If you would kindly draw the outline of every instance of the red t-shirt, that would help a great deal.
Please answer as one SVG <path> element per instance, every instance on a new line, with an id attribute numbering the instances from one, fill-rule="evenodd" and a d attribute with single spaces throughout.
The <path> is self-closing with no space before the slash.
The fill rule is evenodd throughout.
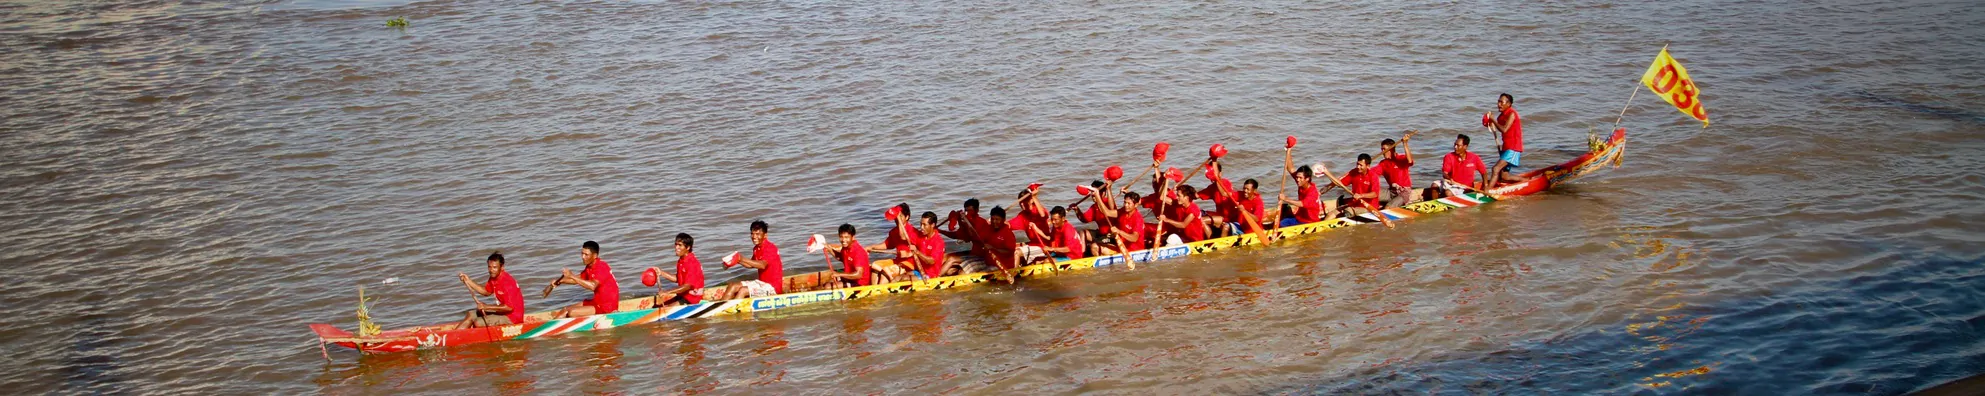
<path id="1" fill-rule="evenodd" d="M 930 277 L 938 277 L 942 272 L 946 253 L 944 240 L 940 235 L 933 233 L 934 234 L 921 235 L 917 244 L 920 252 L 927 256 L 931 257 L 931 261 L 923 264 L 925 276 Z"/>
<path id="2" fill-rule="evenodd" d="M 1304 187 L 1299 187 L 1299 200 L 1301 204 L 1301 208 L 1297 212 L 1295 217 L 1299 222 L 1306 223 L 1310 223 L 1321 221 L 1323 208 L 1320 194 L 1316 185 L 1312 184 L 1310 186 Z"/>
<path id="3" fill-rule="evenodd" d="M 589 281 L 597 282 L 592 298 L 586 300 L 586 304 L 594 307 L 596 315 L 615 312 L 619 304 L 617 283 L 607 262 L 602 259 L 596 259 L 594 263 L 586 268 L 580 276 Z"/>
<path id="4" fill-rule="evenodd" d="M 965 226 L 970 228 L 973 234 L 973 238 L 961 240 L 971 243 L 971 248 L 974 254 L 984 254 L 986 249 L 983 239 L 985 234 L 990 232 L 990 225 L 988 220 L 982 217 L 967 214 L 964 218 L 965 220 Z"/>
<path id="5" fill-rule="evenodd" d="M 1065 223 L 1057 233 L 1055 243 L 1069 251 L 1063 255 L 1070 259 L 1080 259 L 1085 257 L 1084 247 L 1078 229 L 1072 224 Z"/>
<path id="6" fill-rule="evenodd" d="M 919 233 L 913 229 L 907 229 L 903 227 L 892 227 L 888 233 L 884 243 L 885 248 L 900 252 L 906 252 L 916 248 L 919 237 Z M 908 239 L 905 239 L 904 234 L 909 234 Z"/>
<path id="7" fill-rule="evenodd" d="M 1145 224 L 1143 216 L 1135 207 L 1129 207 L 1120 211 L 1117 223 L 1123 224 L 1124 230 L 1128 233 L 1135 236 L 1129 240 L 1125 240 L 1118 238 L 1120 243 L 1129 251 L 1143 250 L 1145 245 L 1143 241 L 1145 232 Z"/>
<path id="8" fill-rule="evenodd" d="M 1374 167 L 1378 174 L 1384 176 L 1387 183 L 1403 186 L 1413 186 L 1410 177 L 1410 169 L 1415 163 L 1402 155 L 1397 155 L 1392 157 L 1380 160 L 1378 165 Z"/>
<path id="9" fill-rule="evenodd" d="M 764 262 L 767 266 L 759 271 L 758 280 L 770 284 L 778 295 L 783 293 L 783 263 L 775 245 L 767 238 L 753 249 L 751 259 Z"/>
<path id="10" fill-rule="evenodd" d="M 857 285 L 862 286 L 870 285 L 871 281 L 871 273 L 869 256 L 867 251 L 857 242 L 851 245 L 843 247 L 840 252 L 839 258 L 843 265 L 843 269 L 854 273 L 858 275 Z"/>
<path id="11" fill-rule="evenodd" d="M 695 304 L 701 301 L 702 289 L 705 285 L 703 274 L 699 260 L 691 253 L 678 259 L 675 276 L 679 285 L 688 286 L 692 288 L 681 297 L 688 303 Z"/>
<path id="12" fill-rule="evenodd" d="M 1448 178 L 1456 182 L 1466 185 L 1474 185 L 1477 172 L 1485 171 L 1486 167 L 1479 156 L 1471 152 L 1467 153 L 1464 159 L 1451 152 L 1443 157 L 1442 172 L 1448 174 Z"/>
<path id="13" fill-rule="evenodd" d="M 499 304 L 511 309 L 511 312 L 506 315 L 513 324 L 523 324 L 525 309 L 522 293 L 513 277 L 506 271 L 502 271 L 497 276 L 486 281 L 484 289 L 493 295 Z"/>
<path id="14" fill-rule="evenodd" d="M 1114 227 L 1113 222 L 1101 215 L 1100 204 L 1093 203 L 1085 210 L 1077 213 L 1077 217 L 1080 221 L 1096 223 L 1100 232 L 1105 233 L 1111 233 Z"/>
<path id="15" fill-rule="evenodd" d="M 1217 183 L 1220 187 L 1211 187 L 1197 192 L 1198 198 L 1212 200 L 1216 206 L 1215 212 L 1230 222 L 1241 222 L 1239 207 L 1230 195 L 1221 193 L 1219 188 L 1224 188 L 1228 191 L 1232 191 L 1238 194 L 1237 190 L 1232 189 L 1232 185 L 1228 180 L 1220 179 Z"/>
<path id="16" fill-rule="evenodd" d="M 1013 268 L 1015 264 L 1011 252 L 1018 247 L 1012 228 L 1003 227 L 996 230 L 990 230 L 985 236 L 989 247 L 987 253 L 989 261 L 1002 268 L 1009 269 Z M 1007 254 L 996 254 L 994 249 L 1007 252 Z"/>
<path id="17" fill-rule="evenodd" d="M 1502 111 L 1497 118 L 1497 122 L 1500 123 L 1505 119 L 1509 120 L 1509 128 L 1503 132 L 1502 138 L 1504 149 L 1514 151 L 1523 152 L 1521 118 L 1512 105 L 1509 109 Z"/>
<path id="18" fill-rule="evenodd" d="M 1183 205 L 1183 218 L 1187 226 L 1180 230 L 1183 238 L 1188 242 L 1194 242 L 1206 239 L 1206 228 L 1203 224 L 1203 219 L 1200 214 L 1202 209 L 1194 202 L 1188 201 L 1186 205 Z"/>
<path id="19" fill-rule="evenodd" d="M 1340 178 L 1340 182 L 1351 188 L 1353 194 L 1375 194 L 1380 188 L 1379 177 L 1371 172 L 1365 171 L 1359 171 L 1354 169 L 1345 176 Z M 1377 198 L 1372 198 L 1356 199 L 1353 201 L 1361 201 L 1365 207 L 1375 209 L 1379 207 Z"/>
<path id="20" fill-rule="evenodd" d="M 1251 215 L 1258 221 L 1266 221 L 1262 219 L 1265 214 L 1262 198 L 1258 193 L 1251 198 L 1242 199 L 1240 209 L 1246 211 L 1246 214 Z M 1236 222 L 1244 222 L 1245 218 L 1237 216 L 1230 220 Z M 1243 231 L 1249 228 L 1243 227 Z"/>

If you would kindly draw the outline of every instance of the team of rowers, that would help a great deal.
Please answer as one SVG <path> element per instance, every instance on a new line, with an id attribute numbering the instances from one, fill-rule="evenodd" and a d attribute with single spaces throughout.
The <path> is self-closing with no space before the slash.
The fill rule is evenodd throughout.
<path id="1" fill-rule="evenodd" d="M 1297 196 L 1277 195 L 1277 209 L 1265 211 L 1257 180 L 1247 178 L 1237 191 L 1221 170 L 1225 147 L 1214 144 L 1206 161 L 1188 173 L 1173 167 L 1160 172 L 1169 145 L 1159 142 L 1148 170 L 1152 192 L 1144 194 L 1113 186 L 1124 175 L 1122 167 L 1112 166 L 1104 170 L 1105 178 L 1076 189 L 1081 198 L 1066 206 L 1048 207 L 1039 200 L 1040 183 L 1020 191 L 1012 205 L 992 207 L 988 217 L 980 216 L 980 200 L 970 199 L 942 218 L 930 210 L 913 217 L 909 204 L 899 204 L 883 211 L 892 225 L 881 243 L 864 245 L 857 241 L 858 229 L 849 223 L 838 226 L 838 244 L 816 234 L 807 247 L 841 266 L 827 269 L 834 279 L 830 287 L 852 287 L 961 274 L 996 271 L 1010 281 L 1012 270 L 1022 265 L 1129 252 L 1327 220 L 1369 213 L 1390 228 L 1392 222 L 1378 210 L 1474 191 L 1486 193 L 1490 186 L 1526 181 L 1514 171 L 1523 153 L 1521 121 L 1507 93 L 1497 100 L 1498 113 L 1484 113 L 1482 123 L 1500 137 L 1499 157 L 1494 167 L 1484 167 L 1482 159 L 1469 151 L 1470 137 L 1460 133 L 1443 159 L 1438 179 L 1427 188 L 1414 188 L 1409 170 L 1415 163 L 1409 145 L 1415 131 L 1379 143 L 1380 155 L 1375 164 L 1370 154 L 1358 154 L 1354 168 L 1337 178 L 1326 169 L 1294 164 L 1295 136 L 1286 139 L 1283 173 L 1296 182 Z M 756 270 L 758 276 L 715 288 L 706 287 L 702 265 L 694 253 L 695 239 L 686 232 L 674 236 L 675 267 L 672 273 L 651 266 L 644 271 L 643 283 L 652 287 L 663 279 L 677 286 L 657 289 L 652 307 L 698 304 L 706 298 L 720 300 L 763 297 L 784 293 L 783 264 L 778 248 L 769 240 L 769 224 L 756 220 L 749 225 L 750 255 L 734 252 L 722 258 L 724 269 L 739 265 Z M 575 285 L 593 292 L 590 299 L 554 311 L 557 318 L 613 313 L 620 305 L 619 287 L 608 264 L 600 258 L 600 245 L 589 240 L 580 246 L 581 272 L 565 269 L 541 294 L 545 298 L 559 285 Z M 486 262 L 489 277 L 477 285 L 465 273 L 457 276 L 476 296 L 495 296 L 497 304 L 476 303 L 456 328 L 508 325 L 524 322 L 523 295 L 496 252 Z M 945 238 L 969 244 L 967 251 L 947 252 Z M 1186 182 L 1203 170 L 1208 184 L 1200 189 Z M 1350 193 L 1335 200 L 1324 200 L 1321 195 L 1339 187 Z M 1071 211 L 1078 221 L 1095 224 L 1095 228 L 1078 228 L 1068 219 Z M 1327 185 L 1316 184 L 1315 171 L 1322 171 Z M 1213 210 L 1202 210 L 1199 200 L 1213 201 Z M 871 260 L 871 253 L 887 256 L 888 260 Z M 1025 244 L 1016 239 L 1017 233 L 1027 234 Z M 1076 209 L 1083 201 L 1092 201 L 1085 209 Z"/>

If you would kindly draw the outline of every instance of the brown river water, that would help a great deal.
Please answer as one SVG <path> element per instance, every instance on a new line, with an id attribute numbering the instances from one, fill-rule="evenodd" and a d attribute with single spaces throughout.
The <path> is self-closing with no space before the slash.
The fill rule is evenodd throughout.
<path id="1" fill-rule="evenodd" d="M 1974 2 L 1444 2 L 544 2 L 0 1 L 0 141 L 0 341 L 5 393 L 285 394 L 554 393 L 1412 393 L 1899 394 L 1985 372 L 1985 86 L 1985 12 Z M 1273 191 L 1283 135 L 1300 136 L 1299 161 L 1343 165 L 1405 129 L 1419 129 L 1417 180 L 1429 180 L 1454 133 L 1473 133 L 1478 154 L 1493 147 L 1477 120 L 1506 91 L 1526 118 L 1526 166 L 1559 163 L 1583 151 L 1587 130 L 1609 130 L 1647 64 L 1665 43 L 1698 80 L 1713 124 L 1706 129 L 1644 92 L 1624 119 L 1630 138 L 1624 166 L 1541 196 L 1266 247 L 999 286 L 811 306 L 745 317 L 673 322 L 535 340 L 376 356 L 333 350 L 327 362 L 305 323 L 353 325 L 357 286 L 366 285 L 380 324 L 393 327 L 451 320 L 471 303 L 454 274 L 482 272 L 482 256 L 500 249 L 527 292 L 576 262 L 580 242 L 598 240 L 628 294 L 653 292 L 637 283 L 639 268 L 672 262 L 671 236 L 691 232 L 706 257 L 747 247 L 747 222 L 765 219 L 796 272 L 824 267 L 799 241 L 847 222 L 876 231 L 887 204 L 948 211 L 970 196 L 1001 204 L 1028 182 L 1047 182 L 1054 202 L 1113 163 L 1138 169 L 1157 140 L 1192 154 L 1214 142 L 1229 145 L 1229 175 L 1260 178 Z M 572 287 L 527 303 L 535 310 L 575 302 L 585 293 Z M 713 281 L 748 275 L 705 260 Z M 410 29 L 384 27 L 396 15 L 410 19 Z"/>

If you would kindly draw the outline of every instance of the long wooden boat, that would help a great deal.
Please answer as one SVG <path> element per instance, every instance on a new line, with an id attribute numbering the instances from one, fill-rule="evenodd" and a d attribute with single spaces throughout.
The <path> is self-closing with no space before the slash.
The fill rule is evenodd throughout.
<path id="1" fill-rule="evenodd" d="M 325 323 L 309 325 L 322 344 L 333 344 L 369 353 L 388 353 L 487 342 L 530 339 L 660 322 L 768 311 L 814 303 L 869 298 L 897 294 L 957 288 L 994 281 L 994 273 L 975 273 L 918 281 L 910 281 L 850 288 L 836 288 L 827 271 L 785 277 L 785 289 L 793 292 L 758 298 L 703 302 L 698 304 L 650 309 L 652 297 L 622 300 L 618 312 L 574 318 L 552 319 L 550 311 L 527 314 L 525 323 L 487 328 L 449 329 L 450 324 L 393 329 L 369 336 L 359 336 Z M 1624 151 L 1625 129 L 1617 129 L 1605 141 L 1593 140 L 1591 151 L 1564 163 L 1527 172 L 1528 182 L 1495 187 L 1488 192 L 1506 198 L 1535 194 L 1620 163 Z M 1259 240 L 1252 233 L 1170 246 L 1129 253 L 1128 258 L 1140 263 L 1178 258 L 1259 244 Z M 1392 221 L 1402 221 L 1424 215 L 1497 202 L 1488 195 L 1469 193 L 1380 211 Z M 1015 273 L 1020 278 L 1041 278 L 1095 268 L 1125 264 L 1124 255 L 1111 255 L 1020 267 Z M 1282 238 L 1299 237 L 1339 228 L 1379 222 L 1373 213 L 1273 229 Z"/>

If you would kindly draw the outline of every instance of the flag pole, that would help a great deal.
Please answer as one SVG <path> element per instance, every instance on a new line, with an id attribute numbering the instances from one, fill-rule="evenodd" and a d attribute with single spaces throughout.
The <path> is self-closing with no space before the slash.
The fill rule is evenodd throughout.
<path id="1" fill-rule="evenodd" d="M 1635 89 L 1630 95 L 1629 99 L 1617 118 L 1616 117 L 1615 128 L 1617 129 L 1619 125 L 1623 120 L 1624 115 L 1630 108 L 1635 97 L 1643 84 L 1636 84 Z M 1670 46 L 1665 42 L 1662 51 L 1664 52 Z"/>

